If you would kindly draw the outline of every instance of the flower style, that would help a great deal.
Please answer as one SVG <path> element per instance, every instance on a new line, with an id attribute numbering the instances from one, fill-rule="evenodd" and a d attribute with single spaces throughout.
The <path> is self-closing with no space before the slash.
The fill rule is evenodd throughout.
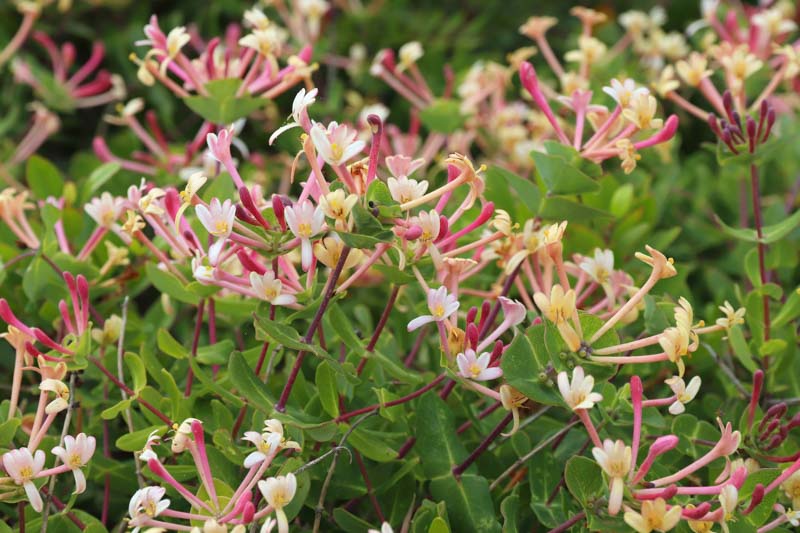
<path id="1" fill-rule="evenodd" d="M 324 160 L 329 164 L 333 166 L 338 166 L 344 164 L 361 152 L 366 145 L 365 141 L 357 140 L 357 131 L 349 128 L 348 126 L 332 121 L 326 129 L 321 123 L 314 123 L 310 132 L 311 138 L 317 151 Z"/>
<path id="2" fill-rule="evenodd" d="M 64 410 L 69 406 L 70 394 L 69 387 L 61 381 L 49 378 L 42 380 L 38 388 L 42 391 L 53 392 L 56 396 L 54 400 L 47 404 L 45 410 L 46 414 L 54 414 Z"/>
<path id="3" fill-rule="evenodd" d="M 52 449 L 52 453 L 60 458 L 64 465 L 68 466 L 73 473 L 76 485 L 75 494 L 79 494 L 85 491 L 86 485 L 86 480 L 81 468 L 86 465 L 93 455 L 95 450 L 96 442 L 95 437 L 81 433 L 74 437 L 67 435 L 64 439 L 64 446 L 57 446 Z"/>
<path id="4" fill-rule="evenodd" d="M 278 529 L 279 533 L 288 533 L 288 521 L 283 508 L 291 502 L 295 495 L 297 488 L 297 481 L 295 475 L 290 473 L 285 476 L 270 477 L 266 480 L 262 480 L 258 482 L 258 487 L 267 502 L 275 511 L 278 523 Z"/>
<path id="5" fill-rule="evenodd" d="M 163 499 L 166 489 L 159 486 L 151 486 L 137 490 L 130 499 L 128 511 L 131 518 L 129 523 L 134 527 L 133 533 L 137 533 L 142 526 L 146 526 L 152 519 L 158 516 L 168 509 L 170 504 L 170 499 Z"/>
<path id="6" fill-rule="evenodd" d="M 200 204 L 195 207 L 195 211 L 199 220 L 210 234 L 222 239 L 226 239 L 232 233 L 236 210 L 229 198 L 222 202 L 217 198 L 213 198 L 207 207 L 204 205 Z"/>
<path id="7" fill-rule="evenodd" d="M 441 322 L 446 320 L 454 313 L 458 310 L 460 304 L 455 295 L 449 294 L 446 287 L 442 286 L 437 289 L 428 289 L 427 302 L 431 314 L 418 317 L 410 321 L 407 327 L 408 331 L 413 331 L 426 324 L 433 322 Z"/>
<path id="8" fill-rule="evenodd" d="M 297 301 L 295 296 L 291 294 L 282 293 L 283 285 L 280 279 L 276 279 L 274 273 L 268 270 L 265 274 L 261 275 L 255 272 L 251 272 L 249 278 L 251 287 L 258 297 L 274 305 L 284 306 L 293 304 Z"/>
<path id="9" fill-rule="evenodd" d="M 308 120 L 307 108 L 315 102 L 318 91 L 317 87 L 306 92 L 305 88 L 301 88 L 293 100 L 292 111 L 291 117 L 293 118 L 293 121 L 287 123 L 276 130 L 270 137 L 268 142 L 271 146 L 277 138 L 283 133 L 293 128 L 303 126 Z"/>
<path id="10" fill-rule="evenodd" d="M 560 372 L 557 377 L 557 382 L 559 390 L 566 404 L 574 411 L 591 409 L 594 405 L 603 399 L 602 395 L 592 391 L 594 384 L 594 380 L 593 376 L 584 374 L 584 369 L 580 366 L 576 366 L 573 370 L 571 383 L 565 370 Z"/>
<path id="11" fill-rule="evenodd" d="M 501 367 L 489 367 L 491 356 L 490 352 L 485 352 L 476 357 L 475 351 L 471 349 L 467 349 L 462 353 L 458 354 L 456 359 L 460 375 L 465 378 L 477 381 L 487 381 L 498 378 L 503 374 Z"/>
<path id="12" fill-rule="evenodd" d="M 701 380 L 700 376 L 694 376 L 687 386 L 684 381 L 680 376 L 674 376 L 664 381 L 672 390 L 675 395 L 675 401 L 669 406 L 669 412 L 674 415 L 682 414 L 685 410 L 685 404 L 689 403 L 697 394 L 701 385 Z"/>
<path id="13" fill-rule="evenodd" d="M 670 530 L 676 526 L 681 517 L 682 508 L 676 505 L 667 510 L 666 502 L 662 497 L 657 499 L 644 501 L 642 504 L 641 512 L 629 511 L 625 512 L 624 517 L 625 522 L 639 533 L 649 533 L 653 531 L 665 532 Z"/>
<path id="14" fill-rule="evenodd" d="M 609 514 L 616 515 L 621 507 L 625 483 L 624 480 L 630 471 L 632 458 L 632 451 L 630 446 L 626 446 L 622 440 L 613 441 L 607 438 L 603 443 L 603 449 L 596 447 L 592 449 L 592 453 L 598 463 L 610 479 Z"/>
<path id="15" fill-rule="evenodd" d="M 301 247 L 301 262 L 303 270 L 307 271 L 311 264 L 313 255 L 313 250 L 311 242 L 311 237 L 321 232 L 324 224 L 324 214 L 322 210 L 319 206 L 314 206 L 309 200 L 305 200 L 295 205 L 285 208 L 285 220 L 291 231 L 296 237 L 300 239 Z"/>
<path id="16" fill-rule="evenodd" d="M 2 456 L 2 464 L 7 474 L 11 477 L 15 484 L 23 486 L 29 501 L 34 510 L 41 512 L 43 508 L 43 502 L 39 493 L 33 481 L 42 470 L 46 459 L 45 454 L 42 450 L 37 450 L 33 455 L 27 447 L 23 447 L 18 449 L 9 451 Z"/>

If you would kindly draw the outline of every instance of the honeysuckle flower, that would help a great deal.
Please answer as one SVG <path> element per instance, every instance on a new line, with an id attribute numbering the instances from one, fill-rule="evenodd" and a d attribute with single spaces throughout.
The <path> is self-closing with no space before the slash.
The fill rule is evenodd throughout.
<path id="1" fill-rule="evenodd" d="M 244 36 L 238 42 L 241 46 L 252 49 L 264 56 L 270 58 L 274 57 L 280 50 L 288 38 L 288 32 L 284 29 L 276 25 L 271 24 L 263 29 L 253 29 L 251 33 Z"/>
<path id="2" fill-rule="evenodd" d="M 408 331 L 413 331 L 426 324 L 433 322 L 441 322 L 446 320 L 454 313 L 458 310 L 460 304 L 455 295 L 449 294 L 446 287 L 442 286 L 437 289 L 428 289 L 427 302 L 431 314 L 418 317 L 410 321 L 407 327 Z"/>
<path id="3" fill-rule="evenodd" d="M 193 438 L 192 425 L 198 419 L 192 418 L 187 418 L 181 423 L 175 431 L 175 434 L 172 440 L 171 447 L 171 451 L 176 454 L 181 453 L 185 450 L 188 444 Z"/>
<path id="4" fill-rule="evenodd" d="M 245 10 L 243 17 L 244 26 L 248 28 L 253 28 L 261 30 L 266 29 L 271 23 L 268 17 L 264 13 L 263 11 L 255 7 Z"/>
<path id="5" fill-rule="evenodd" d="M 503 373 L 501 367 L 489 367 L 491 356 L 490 352 L 485 352 L 477 356 L 474 350 L 468 349 L 457 355 L 456 360 L 460 375 L 465 378 L 477 381 L 489 381 L 500 377 Z"/>
<path id="6" fill-rule="evenodd" d="M 795 509 L 800 509 L 800 470 L 798 470 L 781 483 L 780 487 L 785 492 L 786 496 L 792 500 L 792 507 Z"/>
<path id="7" fill-rule="evenodd" d="M 95 450 L 96 442 L 94 436 L 88 436 L 83 433 L 79 433 L 76 438 L 69 435 L 64 437 L 64 446 L 57 446 L 52 449 L 52 453 L 60 458 L 63 464 L 68 466 L 73 473 L 76 485 L 75 494 L 83 493 L 86 487 L 86 480 L 81 468 L 86 465 L 93 455 Z"/>
<path id="8" fill-rule="evenodd" d="M 344 189 L 338 189 L 319 197 L 319 207 L 327 217 L 343 222 L 346 220 L 358 200 L 358 196 L 354 194 L 347 195 Z"/>
<path id="9" fill-rule="evenodd" d="M 334 233 L 321 239 L 314 244 L 313 249 L 314 256 L 323 264 L 330 268 L 334 268 L 340 258 L 345 245 L 339 236 Z M 343 265 L 343 269 L 349 269 L 361 262 L 363 258 L 363 253 L 357 249 L 351 249 Z"/>
<path id="10" fill-rule="evenodd" d="M 404 175 L 402 175 L 397 178 L 393 177 L 388 177 L 387 184 L 392 198 L 399 203 L 403 203 L 411 201 L 421 197 L 426 193 L 429 185 L 428 181 L 424 180 L 419 181 L 411 179 Z"/>
<path id="11" fill-rule="evenodd" d="M 423 56 L 424 52 L 423 48 L 420 42 L 416 41 L 411 41 L 401 46 L 398 51 L 398 60 L 397 71 L 400 72 L 407 69 L 416 64 L 417 61 Z"/>
<path id="12" fill-rule="evenodd" d="M 544 16 L 533 16 L 528 18 L 524 24 L 519 28 L 519 32 L 535 40 L 543 37 L 547 31 L 558 23 L 558 19 L 554 17 Z"/>
<path id="13" fill-rule="evenodd" d="M 708 61 L 705 55 L 697 52 L 692 52 L 689 56 L 687 60 L 681 60 L 676 63 L 675 68 L 678 74 L 684 81 L 687 85 L 695 87 L 701 84 L 702 80 L 711 76 L 714 72 L 707 68 Z"/>
<path id="14" fill-rule="evenodd" d="M 424 244 L 430 244 L 438 238 L 441 228 L 441 223 L 439 214 L 434 209 L 428 212 L 422 211 L 415 217 L 411 219 L 412 224 L 418 225 L 422 231 L 418 241 Z"/>
<path id="15" fill-rule="evenodd" d="M 303 270 L 307 271 L 311 264 L 313 251 L 310 238 L 321 232 L 325 221 L 325 216 L 322 210 L 319 206 L 314 206 L 309 200 L 305 200 L 293 206 L 286 207 L 284 213 L 285 219 L 290 231 L 301 241 L 301 261 Z"/>
<path id="16" fill-rule="evenodd" d="M 380 530 L 374 529 L 370 529 L 369 528 L 368 533 L 394 533 L 394 531 L 390 524 L 387 522 L 383 522 L 381 526 Z"/>
<path id="17" fill-rule="evenodd" d="M 797 29 L 797 24 L 789 18 L 785 16 L 784 10 L 777 6 L 769 8 L 754 14 L 751 18 L 752 24 L 758 27 L 769 37 L 776 37 L 782 34 L 791 32 Z"/>
<path id="18" fill-rule="evenodd" d="M 593 257 L 584 257 L 579 264 L 579 268 L 588 274 L 592 280 L 601 285 L 608 284 L 611 275 L 614 269 L 614 256 L 613 251 L 607 249 L 603 250 L 596 248 Z"/>
<path id="19" fill-rule="evenodd" d="M 581 35 L 578 40 L 578 49 L 574 50 L 568 51 L 564 56 L 567 61 L 580 63 L 586 65 L 590 65 L 594 64 L 604 56 L 607 50 L 606 45 L 597 39 L 593 37 L 585 35 Z"/>
<path id="20" fill-rule="evenodd" d="M 195 280 L 202 284 L 212 284 L 216 278 L 215 273 L 217 267 L 208 264 L 205 258 L 198 258 L 196 257 L 191 260 L 192 273 Z"/>
<path id="21" fill-rule="evenodd" d="M 720 318 L 716 320 L 716 324 L 727 330 L 736 325 L 744 324 L 744 316 L 746 312 L 745 308 L 734 309 L 732 305 L 726 300 L 723 305 L 718 308 L 725 314 L 725 318 Z"/>
<path id="22" fill-rule="evenodd" d="M 629 78 L 621 82 L 615 78 L 610 81 L 610 87 L 603 87 L 603 91 L 611 97 L 620 107 L 624 108 L 628 106 L 632 99 L 636 98 L 643 94 L 649 94 L 649 90 L 644 87 L 637 87 L 635 81 Z"/>
<path id="23" fill-rule="evenodd" d="M 137 490 L 130 499 L 128 510 L 130 518 L 129 524 L 135 527 L 132 533 L 137 533 L 142 526 L 146 525 L 149 521 L 158 516 L 168 509 L 171 501 L 163 498 L 166 492 L 165 488 L 158 486 L 150 486 Z"/>
<path id="24" fill-rule="evenodd" d="M 720 521 L 722 528 L 725 533 L 729 533 L 729 527 L 726 522 L 733 520 L 738 500 L 738 490 L 734 484 L 727 484 L 721 491 L 718 497 L 722 513 L 722 517 Z"/>
<path id="25" fill-rule="evenodd" d="M 146 227 L 146 225 L 142 217 L 132 210 L 127 210 L 126 215 L 126 220 L 121 229 L 128 235 L 132 236 L 138 232 Z"/>
<path id="26" fill-rule="evenodd" d="M 576 312 L 575 304 L 576 298 L 575 290 L 571 289 L 565 292 L 561 285 L 555 284 L 552 288 L 549 297 L 544 293 L 537 291 L 534 295 L 534 301 L 545 317 L 556 325 L 562 337 L 571 351 L 576 351 L 580 348 L 581 340 L 578 334 L 569 322 Z"/>
<path id="27" fill-rule="evenodd" d="M 148 191 L 145 195 L 140 198 L 138 204 L 142 213 L 146 215 L 154 215 L 159 216 L 165 214 L 165 209 L 161 206 L 163 197 L 165 196 L 166 192 L 162 189 L 155 187 Z"/>
<path id="28" fill-rule="evenodd" d="M 280 441 L 280 435 L 269 433 L 261 433 L 254 431 L 247 431 L 244 435 L 243 439 L 252 443 L 257 449 L 249 454 L 245 459 L 243 465 L 246 469 L 262 463 L 275 453 L 278 449 Z"/>
<path id="29" fill-rule="evenodd" d="M 668 510 L 664 498 L 658 498 L 654 500 L 647 500 L 642 503 L 641 512 L 638 513 L 632 510 L 625 512 L 624 519 L 626 523 L 639 533 L 649 533 L 653 531 L 665 532 L 674 528 L 680 520 L 682 511 L 680 506 L 674 505 Z"/>
<path id="30" fill-rule="evenodd" d="M 573 370 L 571 382 L 566 371 L 559 372 L 557 379 L 558 387 L 562 397 L 567 405 L 574 411 L 591 409 L 595 404 L 603 400 L 602 395 L 592 391 L 594 384 L 594 378 L 590 375 L 585 375 L 583 368 L 577 365 Z"/>
<path id="31" fill-rule="evenodd" d="M 654 117 L 657 111 L 657 102 L 655 98 L 648 93 L 640 93 L 631 97 L 628 107 L 622 111 L 622 116 L 637 127 L 639 129 L 660 129 L 663 125 L 663 120 Z"/>
<path id="32" fill-rule="evenodd" d="M 261 530 L 260 528 L 260 533 L 270 533 L 277 523 L 277 521 L 271 517 L 268 517 L 263 524 Z"/>
<path id="33" fill-rule="evenodd" d="M 716 522 L 711 521 L 695 520 L 687 520 L 687 523 L 690 529 L 695 533 L 711 533 Z M 695 505 L 690 504 L 686 506 L 686 510 L 694 509 Z"/>
<path id="34" fill-rule="evenodd" d="M 685 364 L 682 358 L 689 353 L 689 330 L 678 327 L 668 327 L 659 337 L 659 343 L 670 361 L 676 364 L 679 372 L 679 376 L 683 376 L 685 369 Z"/>
<path id="35" fill-rule="evenodd" d="M 247 530 L 243 524 L 239 524 L 235 526 L 229 531 L 227 524 L 220 524 L 217 520 L 212 518 L 205 521 L 202 528 L 196 526 L 191 529 L 189 533 L 245 533 Z"/>
<path id="36" fill-rule="evenodd" d="M 592 453 L 598 463 L 609 478 L 610 493 L 608 510 L 611 515 L 616 515 L 621 507 L 623 497 L 624 493 L 625 479 L 630 471 L 632 458 L 632 451 L 630 446 L 626 446 L 622 440 L 613 441 L 607 438 L 603 443 L 603 448 L 593 447 Z"/>
<path id="37" fill-rule="evenodd" d="M 316 97 L 318 93 L 317 87 L 306 92 L 305 88 L 301 88 L 295 97 L 293 102 L 291 118 L 294 120 L 282 126 L 273 132 L 269 139 L 269 145 L 272 145 L 277 137 L 286 131 L 293 128 L 302 126 L 303 123 L 307 121 L 307 108 L 316 101 Z"/>
<path id="38" fill-rule="evenodd" d="M 312 38 L 316 38 L 319 34 L 321 20 L 330 8 L 330 3 L 324 0 L 298 0 L 297 5 L 298 11 L 305 17 L 308 24 L 309 32 Z"/>
<path id="39" fill-rule="evenodd" d="M 689 403 L 697 394 L 700 388 L 702 380 L 699 376 L 694 376 L 687 386 L 684 381 L 680 376 L 674 376 L 664 381 L 672 390 L 676 398 L 669 408 L 669 412 L 674 415 L 682 414 L 685 410 L 685 404 Z"/>
<path id="40" fill-rule="evenodd" d="M 46 459 L 45 454 L 42 450 L 36 450 L 33 455 L 27 447 L 23 447 L 18 449 L 10 451 L 2 455 L 2 464 L 3 468 L 12 479 L 16 485 L 23 486 L 29 501 L 35 511 L 41 512 L 43 508 L 43 503 L 41 497 L 33 481 L 42 470 Z"/>
<path id="41" fill-rule="evenodd" d="M 619 156 L 622 161 L 621 166 L 626 175 L 632 173 L 636 167 L 639 160 L 641 160 L 641 155 L 636 150 L 634 143 L 628 139 L 621 139 L 614 144 L 619 151 Z"/>
<path id="42" fill-rule="evenodd" d="M 667 259 L 662 253 L 646 244 L 645 248 L 650 255 L 639 252 L 635 252 L 635 257 L 641 261 L 653 267 L 654 272 L 657 271 L 659 279 L 665 279 L 677 275 L 677 271 L 673 265 L 674 261 L 672 258 Z"/>
<path id="43" fill-rule="evenodd" d="M 291 502 L 295 495 L 297 488 L 297 483 L 295 475 L 290 473 L 285 476 L 272 477 L 258 482 L 258 487 L 267 502 L 275 511 L 277 519 L 279 533 L 288 533 L 288 521 L 283 508 Z"/>
<path id="44" fill-rule="evenodd" d="M 45 412 L 48 414 L 54 414 L 64 410 L 69 406 L 70 394 L 69 387 L 62 381 L 54 379 L 44 379 L 39 386 L 40 391 L 55 392 L 55 399 L 46 405 Z"/>
<path id="45" fill-rule="evenodd" d="M 280 449 L 286 449 L 301 450 L 299 443 L 286 439 L 284 429 L 282 423 L 276 419 L 267 419 L 265 422 L 264 432 L 277 438 L 277 444 Z"/>
<path id="46" fill-rule="evenodd" d="M 93 198 L 84 208 L 87 214 L 100 226 L 109 229 L 114 226 L 121 213 L 123 200 L 113 196 L 107 192 L 103 192 L 99 198 Z"/>
<path id="47" fill-rule="evenodd" d="M 499 390 L 501 403 L 504 409 L 512 412 L 513 418 L 513 423 L 512 430 L 508 433 L 503 433 L 504 436 L 510 436 L 517 432 L 520 424 L 519 413 L 519 408 L 528 400 L 526 396 L 519 391 L 506 384 L 502 384 Z"/>
<path id="48" fill-rule="evenodd" d="M 283 293 L 283 285 L 280 279 L 276 279 L 272 271 L 267 271 L 263 276 L 255 272 L 250 273 L 249 278 L 251 287 L 258 297 L 274 305 L 284 306 L 296 303 L 296 299 L 295 295 Z"/>
<path id="49" fill-rule="evenodd" d="M 314 123 L 310 132 L 311 138 L 318 153 L 327 163 L 333 166 L 338 166 L 343 164 L 350 160 L 363 150 L 366 145 L 365 141 L 357 140 L 358 132 L 343 124 L 331 121 L 326 129 L 321 123 Z"/>
<path id="50" fill-rule="evenodd" d="M 212 198 L 208 206 L 199 204 L 194 208 L 198 219 L 209 233 L 221 239 L 225 239 L 231 235 L 236 212 L 235 207 L 229 198 L 222 202 L 217 198 Z"/>

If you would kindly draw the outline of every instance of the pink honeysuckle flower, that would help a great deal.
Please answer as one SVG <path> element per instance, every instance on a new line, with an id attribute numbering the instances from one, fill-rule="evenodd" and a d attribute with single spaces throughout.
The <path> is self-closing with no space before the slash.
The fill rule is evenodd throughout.
<path id="1" fill-rule="evenodd" d="M 40 494 L 33 481 L 42 470 L 46 459 L 45 454 L 42 450 L 37 450 L 33 455 L 27 447 L 23 447 L 18 449 L 9 451 L 2 456 L 2 465 L 7 474 L 11 477 L 15 484 L 23 486 L 29 501 L 34 510 L 41 512 L 43 508 L 43 502 Z"/>
<path id="2" fill-rule="evenodd" d="M 236 209 L 229 198 L 222 202 L 217 198 L 212 198 L 208 207 L 199 203 L 195 209 L 198 218 L 208 232 L 216 237 L 220 239 L 225 239 L 231 235 L 236 214 Z"/>
<path id="3" fill-rule="evenodd" d="M 418 317 L 410 321 L 407 327 L 408 331 L 413 331 L 426 324 L 433 322 L 442 322 L 448 319 L 454 313 L 458 310 L 460 304 L 455 295 L 449 294 L 446 287 L 442 286 L 437 289 L 428 289 L 427 302 L 431 314 Z"/>
<path id="4" fill-rule="evenodd" d="M 648 453 L 632 480 L 632 483 L 637 483 L 642 480 L 647 473 L 658 456 L 676 447 L 679 442 L 679 438 L 674 435 L 665 435 L 657 438 L 649 448 Z"/>
<path id="5" fill-rule="evenodd" d="M 294 295 L 283 292 L 283 285 L 280 279 L 276 279 L 273 272 L 269 271 L 261 275 L 255 272 L 250 273 L 249 278 L 251 287 L 257 296 L 275 305 L 290 305 L 296 303 L 297 299 Z"/>
<path id="6" fill-rule="evenodd" d="M 321 123 L 314 123 L 310 132 L 311 138 L 318 153 L 327 163 L 333 166 L 338 166 L 344 164 L 361 152 L 366 145 L 365 141 L 357 140 L 357 131 L 349 128 L 348 126 L 332 121 L 326 129 Z"/>
<path id="7" fill-rule="evenodd" d="M 503 372 L 501 368 L 497 367 L 489 367 L 491 356 L 490 352 L 485 352 L 477 356 L 475 351 L 471 349 L 467 349 L 462 353 L 458 354 L 456 360 L 460 375 L 465 378 L 477 381 L 488 381 L 501 377 Z"/>
<path id="8" fill-rule="evenodd" d="M 305 200 L 293 206 L 286 207 L 284 213 L 286 222 L 290 230 L 301 241 L 301 262 L 303 270 L 306 271 L 310 268 L 313 256 L 313 249 L 310 238 L 322 231 L 325 219 L 324 213 L 319 206 L 314 206 L 309 200 Z"/>
<path id="9" fill-rule="evenodd" d="M 68 435 L 64 437 L 64 446 L 57 446 L 52 449 L 52 453 L 60 458 L 64 465 L 68 466 L 73 473 L 76 485 L 75 494 L 83 493 L 86 487 L 86 480 L 81 468 L 86 465 L 93 455 L 96 447 L 96 439 L 92 436 L 88 436 L 84 433 L 80 433 L 75 437 Z"/>

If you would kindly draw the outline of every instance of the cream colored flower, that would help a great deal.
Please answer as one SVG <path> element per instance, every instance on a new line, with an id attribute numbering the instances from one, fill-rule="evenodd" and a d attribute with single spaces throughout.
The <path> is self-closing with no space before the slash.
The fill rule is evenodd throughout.
<path id="1" fill-rule="evenodd" d="M 641 93 L 631 98 L 629 107 L 623 110 L 622 116 L 640 129 L 660 129 L 663 125 L 663 120 L 654 117 L 657 111 L 657 101 L 652 95 Z"/>
<path id="2" fill-rule="evenodd" d="M 626 523 L 639 533 L 649 533 L 653 531 L 665 532 L 674 528 L 680 520 L 682 509 L 680 506 L 672 505 L 668 511 L 665 500 L 660 497 L 655 500 L 650 500 L 642 502 L 641 512 L 629 511 L 625 512 L 624 519 Z"/>

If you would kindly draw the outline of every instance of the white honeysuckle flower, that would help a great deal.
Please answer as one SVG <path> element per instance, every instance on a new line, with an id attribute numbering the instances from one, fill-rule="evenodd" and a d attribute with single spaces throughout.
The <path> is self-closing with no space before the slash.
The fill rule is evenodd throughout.
<path id="1" fill-rule="evenodd" d="M 616 515 L 620 510 L 624 493 L 625 479 L 630 471 L 632 458 L 632 451 L 630 446 L 626 446 L 622 440 L 613 441 L 609 439 L 603 440 L 603 448 L 595 447 L 591 451 L 597 462 L 609 478 L 610 488 L 610 492 L 608 510 L 611 515 Z"/>
<path id="2" fill-rule="evenodd" d="M 272 57 L 277 54 L 288 38 L 288 33 L 285 29 L 273 24 L 271 24 L 263 29 L 253 29 L 252 32 L 239 39 L 238 44 L 244 47 L 252 49 L 264 56 Z"/>
<path id="3" fill-rule="evenodd" d="M 171 444 L 171 449 L 173 453 L 181 453 L 185 450 L 188 443 L 193 438 L 192 423 L 199 420 L 192 418 L 187 418 L 177 428 Z"/>
<path id="4" fill-rule="evenodd" d="M 399 59 L 397 68 L 398 72 L 402 72 L 404 70 L 409 68 L 413 65 L 423 56 L 424 52 L 423 48 L 420 42 L 416 41 L 411 41 L 401 46 L 398 52 L 398 59 Z"/>
<path id="5" fill-rule="evenodd" d="M 254 431 L 249 431 L 244 434 L 243 439 L 252 443 L 257 449 L 249 454 L 245 459 L 243 464 L 246 469 L 262 463 L 270 457 L 278 448 L 280 440 L 280 436 L 268 433 L 261 433 Z"/>
<path id="6" fill-rule="evenodd" d="M 455 295 L 448 293 L 447 288 L 443 286 L 436 289 L 428 289 L 427 302 L 431 314 L 418 317 L 410 321 L 407 327 L 408 331 L 413 331 L 428 323 L 434 322 L 440 322 L 448 319 L 454 313 L 458 310 L 460 304 Z"/>
<path id="7" fill-rule="evenodd" d="M 253 8 L 245 10 L 243 18 L 245 27 L 249 28 L 253 28 L 261 30 L 265 29 L 269 26 L 270 22 L 269 18 L 259 9 L 253 6 Z"/>
<path id="8" fill-rule="evenodd" d="M 311 242 L 311 237 L 321 232 L 324 224 L 325 216 L 322 210 L 319 206 L 314 206 L 309 200 L 305 200 L 293 206 L 286 207 L 284 212 L 286 222 L 290 230 L 301 242 L 301 261 L 303 270 L 307 271 L 310 267 L 313 256 L 313 248 Z"/>
<path id="9" fill-rule="evenodd" d="M 643 86 L 637 88 L 635 80 L 628 78 L 621 82 L 615 78 L 610 81 L 610 87 L 603 87 L 603 91 L 611 97 L 622 108 L 628 107 L 632 100 L 640 95 L 649 95 L 649 90 Z"/>
<path id="10" fill-rule="evenodd" d="M 337 220 L 344 221 L 349 215 L 355 205 L 358 201 L 358 195 L 354 194 L 347 195 L 344 189 L 338 189 L 325 195 L 319 196 L 319 207 L 327 217 Z"/>
<path id="11" fill-rule="evenodd" d="M 374 529 L 370 529 L 369 528 L 368 533 L 394 533 L 394 531 L 390 524 L 387 522 L 382 522 L 380 530 Z"/>
<path id="12" fill-rule="evenodd" d="M 122 211 L 124 199 L 112 196 L 109 192 L 103 192 L 99 197 L 93 198 L 90 202 L 85 205 L 84 209 L 89 216 L 100 226 L 108 229 L 114 226 Z"/>
<path id="13" fill-rule="evenodd" d="M 44 379 L 39 386 L 40 391 L 54 392 L 56 396 L 54 400 L 47 404 L 45 411 L 46 414 L 53 414 L 65 410 L 69 405 L 70 395 L 70 391 L 68 386 L 60 380 L 52 379 Z"/>
<path id="14" fill-rule="evenodd" d="M 571 382 L 566 371 L 560 372 L 557 377 L 557 382 L 559 390 L 565 402 L 573 411 L 583 409 L 591 409 L 594 405 L 603 399 L 602 395 L 592 391 L 594 384 L 594 378 L 590 375 L 585 375 L 583 368 L 577 365 L 573 370 Z"/>
<path id="15" fill-rule="evenodd" d="M 292 112 L 291 117 L 294 119 L 279 128 L 269 137 L 268 145 L 272 145 L 277 137 L 283 133 L 293 128 L 301 126 L 303 114 L 309 106 L 315 102 L 318 91 L 317 87 L 306 92 L 305 88 L 301 88 L 294 98 L 292 108 Z"/>
<path id="16" fill-rule="evenodd" d="M 167 51 L 169 59 L 174 59 L 183 47 L 190 42 L 191 38 L 184 26 L 179 26 L 170 30 L 167 36 Z"/>
<path id="17" fill-rule="evenodd" d="M 716 324 L 726 329 L 729 329 L 735 325 L 739 325 L 744 323 L 744 317 L 746 312 L 745 308 L 734 309 L 732 305 L 726 300 L 723 305 L 718 308 L 725 314 L 725 318 L 720 318 L 716 320 Z"/>
<path id="18" fill-rule="evenodd" d="M 195 208 L 196 215 L 202 224 L 209 233 L 221 239 L 226 239 L 232 233 L 236 212 L 235 206 L 229 198 L 222 202 L 217 198 L 212 198 L 208 207 L 199 203 Z"/>
<path id="19" fill-rule="evenodd" d="M 283 508 L 291 502 L 295 495 L 297 488 L 297 481 L 295 475 L 290 473 L 285 476 L 272 477 L 258 482 L 258 487 L 264 498 L 270 506 L 274 509 L 276 514 L 279 533 L 288 533 L 288 520 Z"/>
<path id="20" fill-rule="evenodd" d="M 491 356 L 490 352 L 485 352 L 477 356 L 475 351 L 471 349 L 467 349 L 462 353 L 458 354 L 456 360 L 460 375 L 465 378 L 477 381 L 489 381 L 500 377 L 503 373 L 501 367 L 489 367 Z"/>
<path id="21" fill-rule="evenodd" d="M 694 376 L 687 386 L 684 381 L 680 376 L 674 376 L 664 381 L 672 390 L 677 399 L 669 406 L 669 412 L 674 415 L 682 414 L 685 410 L 685 405 L 694 399 L 700 388 L 702 381 L 700 376 Z"/>
<path id="22" fill-rule="evenodd" d="M 18 449 L 9 451 L 2 456 L 2 462 L 3 468 L 16 485 L 21 485 L 24 489 L 31 505 L 35 511 L 41 512 L 43 508 L 43 503 L 41 497 L 33 481 L 42 470 L 46 459 L 45 454 L 42 450 L 37 450 L 32 454 L 26 446 Z"/>
<path id="23" fill-rule="evenodd" d="M 582 270 L 588 274 L 594 281 L 601 285 L 607 284 L 614 269 L 614 255 L 612 250 L 602 250 L 597 247 L 594 251 L 594 257 L 584 257 L 578 266 Z"/>
<path id="24" fill-rule="evenodd" d="M 624 513 L 624 521 L 638 533 L 650 533 L 653 531 L 665 532 L 670 530 L 675 527 L 681 518 L 682 508 L 678 505 L 672 505 L 668 511 L 666 501 L 662 498 L 658 498 L 654 500 L 647 500 L 642 502 L 641 511 L 637 512 L 631 510 Z"/>
<path id="25" fill-rule="evenodd" d="M 84 492 L 86 487 L 86 480 L 81 468 L 86 465 L 93 455 L 96 447 L 96 439 L 92 436 L 88 436 L 84 433 L 80 433 L 75 437 L 68 435 L 64 437 L 64 446 L 57 446 L 52 449 L 52 453 L 60 458 L 63 464 L 67 465 L 73 472 L 76 484 L 75 494 L 79 494 Z"/>
<path id="26" fill-rule="evenodd" d="M 142 525 L 146 525 L 146 523 L 159 515 L 169 508 L 170 500 L 163 498 L 166 491 L 165 487 L 155 486 L 150 486 L 137 490 L 130 499 L 128 510 L 130 518 L 129 525 L 134 526 L 133 533 L 137 533 Z"/>
<path id="27" fill-rule="evenodd" d="M 296 298 L 294 295 L 282 293 L 283 285 L 280 279 L 276 279 L 272 271 L 268 271 L 262 275 L 252 271 L 249 276 L 251 287 L 258 297 L 267 301 L 273 304 L 282 306 L 296 303 Z"/>
<path id="28" fill-rule="evenodd" d="M 332 121 L 327 128 L 319 123 L 313 123 L 310 133 L 311 138 L 316 149 L 320 156 L 329 164 L 333 166 L 338 166 L 345 163 L 354 157 L 363 150 L 366 145 L 365 141 L 357 139 L 358 132 L 343 124 Z"/>
<path id="29" fill-rule="evenodd" d="M 391 195 L 394 200 L 399 203 L 406 203 L 421 197 L 425 194 L 429 186 L 428 181 L 424 180 L 419 181 L 411 179 L 404 175 L 402 175 L 397 178 L 391 176 L 387 180 L 387 184 Z"/>
<path id="30" fill-rule="evenodd" d="M 191 264 L 193 276 L 195 280 L 202 284 L 212 284 L 216 278 L 215 273 L 216 267 L 207 264 L 204 259 L 196 257 L 192 259 Z"/>

